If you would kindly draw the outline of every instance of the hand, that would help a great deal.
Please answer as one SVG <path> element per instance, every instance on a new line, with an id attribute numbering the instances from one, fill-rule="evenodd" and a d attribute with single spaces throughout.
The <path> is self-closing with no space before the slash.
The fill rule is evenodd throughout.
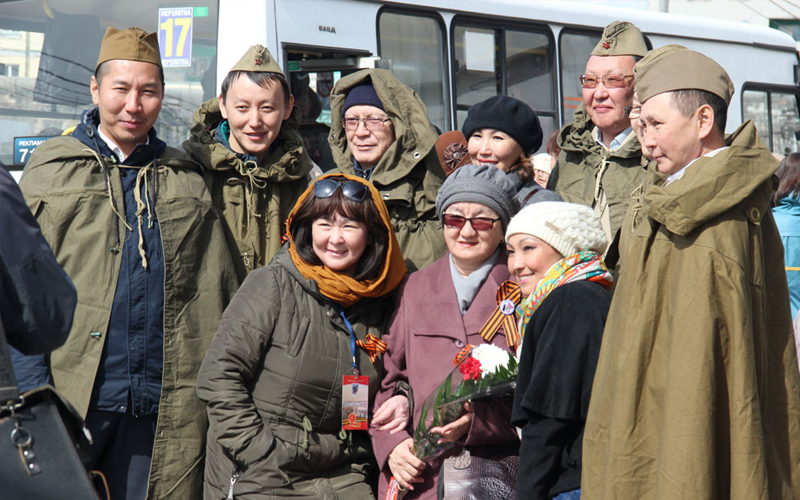
<path id="1" fill-rule="evenodd" d="M 418 483 L 423 482 L 421 475 L 426 466 L 426 464 L 414 455 L 411 451 L 413 444 L 413 438 L 408 438 L 397 445 L 390 454 L 388 459 L 388 463 L 393 476 L 398 482 L 402 488 L 413 490 L 413 483 Z"/>
<path id="2" fill-rule="evenodd" d="M 381 431 L 389 430 L 389 434 L 394 434 L 405 429 L 409 421 L 409 401 L 407 397 L 402 395 L 398 395 L 391 398 L 386 401 L 375 411 L 372 422 L 376 430 Z"/>
<path id="3" fill-rule="evenodd" d="M 441 437 L 438 442 L 439 444 L 457 441 L 468 432 L 471 427 L 474 416 L 473 407 L 471 403 L 465 403 L 464 408 L 466 412 L 462 417 L 444 426 L 431 428 L 429 433 L 436 434 L 440 434 Z"/>

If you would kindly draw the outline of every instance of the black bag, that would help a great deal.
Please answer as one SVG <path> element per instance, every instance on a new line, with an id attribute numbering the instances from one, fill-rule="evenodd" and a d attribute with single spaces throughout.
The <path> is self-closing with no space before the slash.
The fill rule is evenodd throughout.
<path id="1" fill-rule="evenodd" d="M 472 455 L 465 449 L 460 455 L 448 458 L 443 461 L 440 471 L 437 492 L 438 500 L 516 500 L 516 479 L 518 467 L 519 456 L 513 455 L 500 459 L 483 458 Z"/>
<path id="2" fill-rule="evenodd" d="M 9 500 L 100 500 L 79 453 L 87 451 L 91 438 L 84 427 L 83 420 L 72 405 L 61 397 L 52 386 L 44 386 L 19 395 L 3 327 L 0 321 L 0 497 Z"/>

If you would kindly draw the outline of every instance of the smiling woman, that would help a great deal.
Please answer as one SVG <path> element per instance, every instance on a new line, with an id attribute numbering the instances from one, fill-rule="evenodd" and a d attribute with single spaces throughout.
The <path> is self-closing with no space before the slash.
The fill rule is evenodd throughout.
<path id="1" fill-rule="evenodd" d="M 320 177 L 302 194 L 287 223 L 290 242 L 268 265 L 251 273 L 230 303 L 204 361 L 198 380 L 198 395 L 208 404 L 210 425 L 206 463 L 205 500 L 216 500 L 232 493 L 236 498 L 269 499 L 280 497 L 309 498 L 373 499 L 368 475 L 374 459 L 365 429 L 382 373 L 384 345 L 382 340 L 392 309 L 391 293 L 407 274 L 386 208 L 377 190 L 366 181 L 353 176 L 329 175 Z M 352 388 L 353 379 L 366 390 Z"/>
<path id="2" fill-rule="evenodd" d="M 403 487 L 411 489 L 404 499 L 436 499 L 440 461 L 427 464 L 415 456 L 412 450 L 413 440 L 406 429 L 393 429 L 390 408 L 408 396 L 396 395 L 396 386 L 410 385 L 414 404 L 413 424 L 416 428 L 420 421 L 423 403 L 452 369 L 451 361 L 468 344 L 477 345 L 489 343 L 511 353 L 504 334 L 485 340 L 478 332 L 496 307 L 496 289 L 508 276 L 505 253 L 501 245 L 504 229 L 519 207 L 514 186 L 501 169 L 485 165 L 464 165 L 450 174 L 438 192 L 437 207 L 449 253 L 426 268 L 410 275 L 398 294 L 398 306 L 387 337 L 386 374 L 376 401 L 376 410 L 371 433 L 376 457 L 383 472 L 379 487 L 379 498 L 384 498 L 391 476 Z M 503 401 L 470 404 L 462 417 L 447 425 L 431 429 L 445 441 L 459 444 L 453 449 L 467 448 L 475 456 L 498 458 L 515 454 L 519 440 L 510 424 L 510 403 Z"/>

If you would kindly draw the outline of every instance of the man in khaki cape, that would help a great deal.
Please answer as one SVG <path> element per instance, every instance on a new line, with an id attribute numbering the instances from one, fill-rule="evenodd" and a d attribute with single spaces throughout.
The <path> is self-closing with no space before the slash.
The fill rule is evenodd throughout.
<path id="1" fill-rule="evenodd" d="M 701 54 L 677 47 L 651 53 L 637 72 L 636 89 L 642 106 L 643 144 L 654 156 L 646 176 L 640 216 L 632 234 L 607 321 L 584 435 L 582 489 L 585 499 L 673 500 L 678 499 L 800 499 L 800 387 L 781 243 L 768 203 L 773 187 L 773 174 L 778 165 L 749 120 L 725 139 L 723 131 L 733 86 L 727 74 L 716 62 Z"/>
<path id="2" fill-rule="evenodd" d="M 25 367 L 25 371 L 52 381 L 57 389 L 83 414 L 94 441 L 88 452 L 92 468 L 105 473 L 113 500 L 193 500 L 202 496 L 203 462 L 207 424 L 204 405 L 194 393 L 197 371 L 237 281 L 223 231 L 197 164 L 158 138 L 154 126 L 164 97 L 164 80 L 156 34 L 133 28 L 122 30 L 108 28 L 90 88 L 96 107 L 84 113 L 81 122 L 70 135 L 51 139 L 38 147 L 27 164 L 21 182 L 22 191 L 57 259 L 74 283 L 79 295 L 73 325 L 65 345 L 52 353 L 47 363 Z"/>
<path id="3" fill-rule="evenodd" d="M 633 65 L 646 54 L 647 48 L 641 31 L 630 22 L 615 21 L 608 25 L 586 64 L 585 73 L 581 77 L 583 103 L 573 114 L 573 122 L 562 128 L 557 140 L 561 149 L 555 170 L 551 174 L 547 188 L 557 191 L 567 202 L 578 203 L 594 208 L 599 214 L 609 242 L 613 241 L 629 204 L 632 191 L 641 184 L 645 171 L 642 165 L 642 156 L 640 144 L 631 126 L 625 107 L 631 106 L 634 92 Z"/>

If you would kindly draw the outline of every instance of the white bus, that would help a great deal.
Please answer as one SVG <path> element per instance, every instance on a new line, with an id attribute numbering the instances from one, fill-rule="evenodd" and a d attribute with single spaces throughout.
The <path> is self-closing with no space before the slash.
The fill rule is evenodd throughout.
<path id="1" fill-rule="evenodd" d="M 327 0 L 139 0 L 135 2 L 100 0 L 0 0 L 0 161 L 20 169 L 35 144 L 76 123 L 82 110 L 92 106 L 88 86 L 106 27 L 136 26 L 160 33 L 165 67 L 166 97 L 157 126 L 159 135 L 175 147 L 187 138 L 194 110 L 205 100 L 217 94 L 222 78 L 252 43 L 265 44 L 288 75 L 307 122 L 304 127 L 311 155 L 324 168 L 331 166 L 324 141 L 330 118 L 327 96 L 338 78 L 364 67 L 390 68 L 399 79 L 416 90 L 427 104 L 431 122 L 443 131 L 460 127 L 470 106 L 495 94 L 508 94 L 527 102 L 537 111 L 546 134 L 568 122 L 581 99 L 579 76 L 605 25 L 615 20 L 628 20 L 640 27 L 652 48 L 676 42 L 709 55 L 727 69 L 737 88 L 729 112 L 728 131 L 753 118 L 765 143 L 777 152 L 798 151 L 798 57 L 795 42 L 789 35 L 769 28 L 638 10 L 614 8 L 591 3 L 515 0 L 419 0 L 415 1 Z"/>

